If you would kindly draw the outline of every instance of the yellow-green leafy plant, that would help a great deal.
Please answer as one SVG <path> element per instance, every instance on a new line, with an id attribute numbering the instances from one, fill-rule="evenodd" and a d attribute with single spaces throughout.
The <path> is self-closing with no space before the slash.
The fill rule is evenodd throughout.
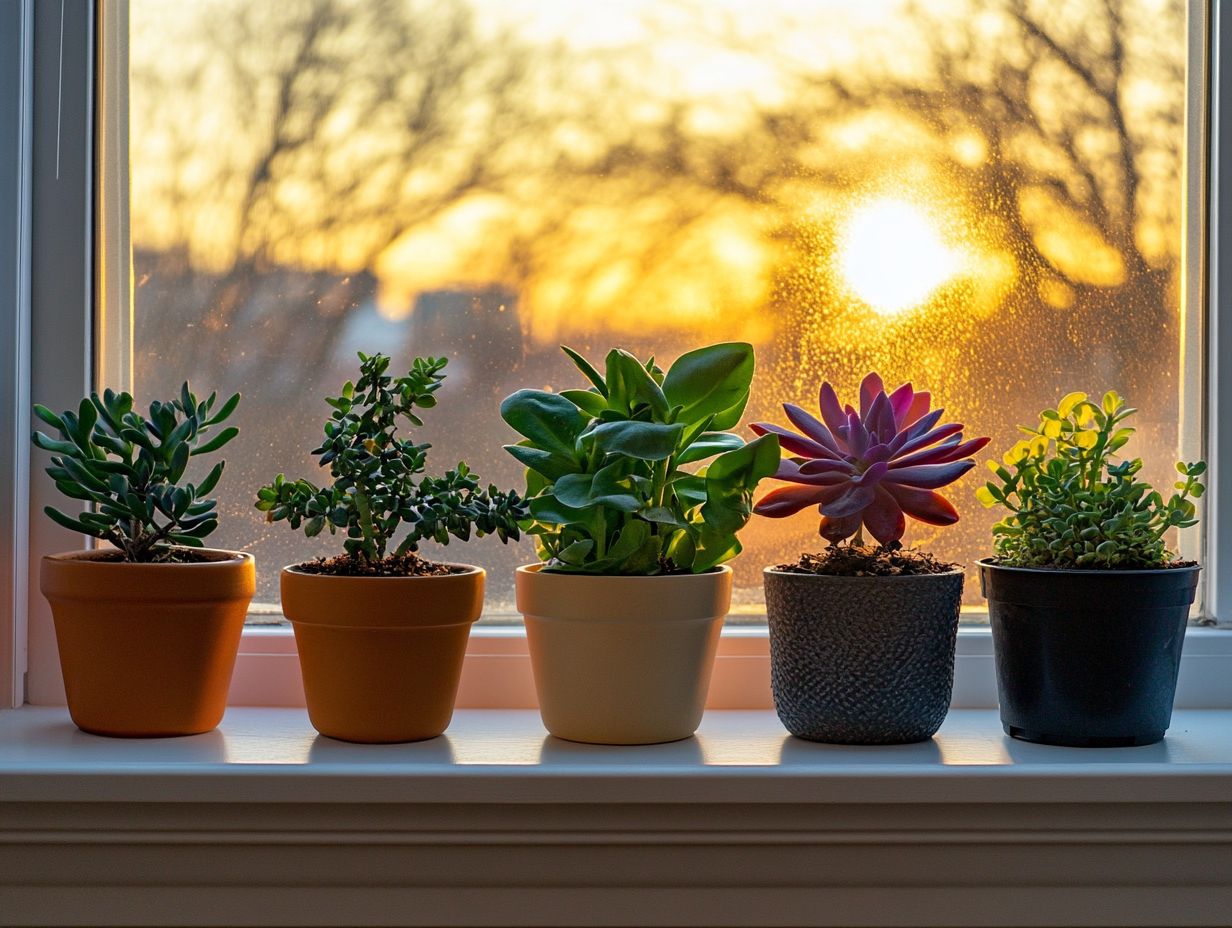
<path id="1" fill-rule="evenodd" d="M 1037 427 L 1019 427 L 1028 436 L 988 466 L 997 478 L 976 492 L 985 507 L 1004 506 L 1010 513 L 993 527 L 995 554 L 1005 566 L 1102 569 L 1148 569 L 1166 566 L 1176 559 L 1164 540 L 1170 529 L 1188 527 L 1197 523 L 1195 502 L 1205 491 L 1198 479 L 1206 470 L 1205 462 L 1176 464 L 1180 477 L 1168 499 L 1137 476 L 1143 465 L 1142 459 L 1116 459 L 1116 453 L 1126 446 L 1135 430 L 1123 423 L 1136 412 L 1116 392 L 1107 392 L 1098 404 L 1077 392 L 1066 395 L 1055 409 L 1044 409 Z"/>

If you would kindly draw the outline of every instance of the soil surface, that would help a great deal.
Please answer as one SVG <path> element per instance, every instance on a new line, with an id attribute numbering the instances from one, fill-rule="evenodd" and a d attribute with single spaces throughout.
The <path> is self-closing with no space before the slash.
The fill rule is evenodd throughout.
<path id="1" fill-rule="evenodd" d="M 1190 568 L 1199 566 L 1199 562 L 1194 560 L 1176 561 L 1160 564 L 1138 564 L 1132 563 L 1113 565 L 1079 565 L 1075 564 L 1059 565 L 1023 565 L 1007 563 L 1003 558 L 989 558 L 989 563 L 999 566 L 1037 570 L 1078 571 L 1100 572 L 1168 570 Z"/>
<path id="2" fill-rule="evenodd" d="M 466 568 L 429 561 L 414 554 L 402 556 L 390 555 L 380 561 L 372 562 L 346 555 L 329 558 L 320 558 L 296 565 L 295 569 L 302 573 L 342 576 L 375 576 L 390 577 L 441 576 L 466 572 Z"/>
<path id="3" fill-rule="evenodd" d="M 216 554 L 210 555 L 195 549 L 182 547 L 156 549 L 159 557 L 129 563 L 151 564 L 156 563 L 164 564 L 173 563 L 179 564 L 198 563 L 216 563 L 233 558 L 221 558 Z M 88 558 L 92 561 L 108 563 L 126 563 L 123 552 L 118 550 L 102 550 Z"/>
<path id="4" fill-rule="evenodd" d="M 803 554 L 796 563 L 776 566 L 776 570 L 795 573 L 831 576 L 863 577 L 872 576 L 929 575 L 950 572 L 959 566 L 936 558 L 932 554 L 911 548 L 864 545 L 836 545 L 818 554 Z"/>

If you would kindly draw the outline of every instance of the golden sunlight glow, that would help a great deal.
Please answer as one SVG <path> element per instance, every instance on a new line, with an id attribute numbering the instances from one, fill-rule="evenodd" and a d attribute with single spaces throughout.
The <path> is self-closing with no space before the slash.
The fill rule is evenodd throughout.
<path id="1" fill-rule="evenodd" d="M 963 264 L 963 255 L 943 241 L 936 222 L 917 206 L 900 199 L 882 199 L 860 206 L 852 214 L 840 238 L 838 252 L 838 267 L 844 282 L 858 298 L 881 315 L 891 316 L 922 305 L 936 289 L 957 275 Z"/>

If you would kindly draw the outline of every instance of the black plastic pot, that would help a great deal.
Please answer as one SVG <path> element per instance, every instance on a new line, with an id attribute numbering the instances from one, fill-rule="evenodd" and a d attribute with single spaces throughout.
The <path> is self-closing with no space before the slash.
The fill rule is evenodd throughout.
<path id="1" fill-rule="evenodd" d="M 979 562 L 982 590 L 989 603 L 1002 724 L 1007 734 L 1026 741 L 1068 746 L 1116 747 L 1152 744 L 1162 739 L 1169 726 L 1186 626 L 1200 571 L 1199 566 L 1154 570 L 1067 570 L 1010 568 L 983 559 Z"/>
<path id="2" fill-rule="evenodd" d="M 772 687 L 777 714 L 789 733 L 811 741 L 852 744 L 892 744 L 924 741 L 937 732 L 948 711 L 952 693 L 956 637 L 963 584 L 962 570 L 932 575 L 877 577 L 832 577 L 766 569 L 763 574 L 770 634 Z"/>

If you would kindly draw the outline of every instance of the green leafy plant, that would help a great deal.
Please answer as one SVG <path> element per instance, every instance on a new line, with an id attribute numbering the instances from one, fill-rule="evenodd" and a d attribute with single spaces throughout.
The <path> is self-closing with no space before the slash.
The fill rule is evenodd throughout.
<path id="1" fill-rule="evenodd" d="M 521 389 L 502 402 L 501 415 L 524 439 L 505 449 L 527 467 L 527 490 L 531 519 L 526 530 L 537 539 L 540 557 L 552 569 L 572 572 L 643 575 L 707 571 L 742 550 L 736 535 L 752 514 L 752 494 L 758 482 L 776 471 L 779 461 L 778 437 L 770 434 L 747 444 L 727 429 L 737 425 L 747 402 L 755 363 L 752 345 L 734 343 L 713 345 L 682 355 L 665 374 L 652 360 L 644 362 L 618 348 L 608 353 L 603 374 L 572 349 L 563 349 L 592 386 L 558 393 Z M 689 468 L 711 458 L 709 465 Z"/>
<path id="2" fill-rule="evenodd" d="M 395 536 L 405 528 L 405 534 L 391 554 L 400 559 L 416 552 L 424 539 L 447 545 L 451 535 L 465 542 L 474 535 L 496 534 L 502 542 L 520 537 L 518 524 L 528 513 L 518 493 L 480 489 L 478 477 L 463 463 L 439 477 L 423 476 L 429 445 L 397 436 L 399 419 L 418 427 L 424 424 L 415 411 L 434 407 L 447 362 L 445 358 L 416 358 L 408 374 L 395 379 L 386 373 L 391 360 L 385 355 L 360 353 L 360 380 L 344 384 L 340 395 L 325 399 L 334 411 L 324 426 L 325 441 L 312 452 L 329 471 L 333 483 L 321 488 L 306 480 L 288 480 L 281 474 L 258 491 L 256 506 L 271 522 L 283 520 L 313 538 L 327 526 L 332 534 L 341 529 L 347 532 L 344 547 L 348 557 L 374 565 L 384 560 Z"/>
<path id="3" fill-rule="evenodd" d="M 1141 459 L 1126 459 L 1114 464 L 1114 455 L 1128 443 L 1135 429 L 1122 424 L 1135 413 L 1115 392 L 1107 392 L 1098 405 L 1079 392 L 1065 396 L 1056 409 L 1045 409 L 1036 428 L 1020 427 L 1030 437 L 1019 442 L 998 461 L 988 463 L 999 482 L 989 482 L 976 493 L 985 507 L 1004 506 L 1010 513 L 993 528 L 996 555 L 1008 566 L 1070 568 L 1154 568 L 1170 564 L 1175 556 L 1166 548 L 1165 535 L 1170 529 L 1188 527 L 1197 523 L 1194 500 L 1202 496 L 1205 486 L 1197 480 L 1206 470 L 1205 462 L 1176 464 L 1180 476 L 1169 499 L 1136 477 L 1143 465 Z"/>
<path id="4" fill-rule="evenodd" d="M 53 454 L 47 471 L 62 494 L 93 506 L 74 517 L 48 505 L 44 512 L 64 527 L 108 541 L 118 548 L 126 561 L 147 563 L 175 559 L 174 546 L 203 547 L 203 539 L 217 527 L 216 501 L 208 498 L 224 471 L 224 461 L 217 462 L 200 483 L 180 484 L 192 458 L 219 450 L 239 433 L 237 428 L 227 427 L 209 437 L 212 429 L 232 415 L 241 398 L 237 393 L 216 409 L 216 393 L 200 403 L 185 382 L 176 401 L 151 403 L 147 418 L 134 410 L 133 396 L 108 390 L 83 399 L 76 413 L 69 410 L 57 415 L 45 406 L 35 405 L 34 414 L 58 433 L 57 439 L 38 431 L 33 434 L 34 445 Z"/>

